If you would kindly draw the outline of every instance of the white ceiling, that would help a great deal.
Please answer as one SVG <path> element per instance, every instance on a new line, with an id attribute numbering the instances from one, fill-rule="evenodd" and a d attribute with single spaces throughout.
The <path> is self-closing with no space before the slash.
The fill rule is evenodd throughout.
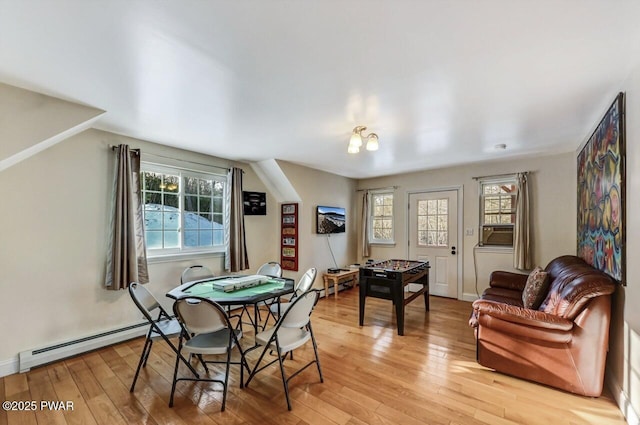
<path id="1" fill-rule="evenodd" d="M 640 62 L 640 0 L 420 0 L 322 1 L 238 0 L 234 1 L 190 0 L 0 0 L 0 81 L 108 111 L 95 126 L 113 132 L 235 160 L 252 161 L 280 159 L 355 178 L 385 175 L 504 157 L 574 151 L 591 132 L 633 68 Z M 357 125 L 365 125 L 380 136 L 380 151 L 350 155 L 346 152 L 350 131 Z M 494 149 L 495 144 L 506 143 L 504 152 Z"/>

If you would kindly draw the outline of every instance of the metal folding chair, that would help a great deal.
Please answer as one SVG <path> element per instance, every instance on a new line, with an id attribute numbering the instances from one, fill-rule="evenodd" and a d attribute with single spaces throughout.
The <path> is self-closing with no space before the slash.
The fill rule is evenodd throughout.
<path id="1" fill-rule="evenodd" d="M 133 393 L 141 368 L 145 367 L 154 341 L 162 339 L 167 343 L 176 354 L 178 360 L 182 360 L 191 370 L 196 376 L 197 373 L 189 361 L 180 354 L 178 349 L 169 339 L 181 335 L 182 328 L 177 319 L 171 317 L 152 294 L 143 286 L 136 282 L 132 282 L 129 286 L 129 292 L 133 301 L 150 325 L 132 384 L 129 391 Z M 154 319 L 155 311 L 158 310 L 158 315 Z"/>
<path id="2" fill-rule="evenodd" d="M 316 268 L 309 268 L 305 273 L 300 279 L 297 283 L 294 289 L 294 293 L 290 301 L 279 302 L 273 303 L 269 306 L 270 314 L 274 319 L 277 323 L 278 318 L 289 306 L 291 301 L 302 294 L 310 290 L 315 280 L 317 272 Z M 267 317 L 266 323 L 269 317 Z"/>
<path id="3" fill-rule="evenodd" d="M 268 262 L 259 267 L 256 274 L 266 276 L 277 278 L 282 278 L 282 270 L 281 265 L 277 262 L 273 262 Z M 277 321 L 277 317 L 273 316 L 270 310 L 270 306 L 277 302 L 279 298 L 272 298 L 259 303 L 255 306 L 258 312 L 258 320 L 262 323 L 262 318 L 260 312 L 260 306 L 262 305 L 266 306 L 267 310 L 267 318 L 263 326 L 263 330 L 265 327 L 270 315 L 274 317 L 274 322 Z"/>
<path id="4" fill-rule="evenodd" d="M 292 410 L 289 394 L 289 381 L 315 362 L 322 383 L 323 378 L 318 355 L 317 344 L 313 332 L 310 319 L 311 314 L 319 296 L 319 290 L 310 290 L 295 298 L 287 309 L 281 316 L 275 326 L 257 334 L 255 339 L 257 344 L 264 347 L 245 385 L 248 386 L 256 374 L 276 362 L 279 363 L 288 410 Z M 288 353 L 306 344 L 310 339 L 313 343 L 314 359 L 299 369 L 289 377 L 285 376 L 284 361 Z M 259 366 L 268 351 L 274 351 L 278 357 L 261 367 Z"/>
<path id="5" fill-rule="evenodd" d="M 221 363 L 227 365 L 223 379 L 211 378 L 201 378 L 197 375 L 193 377 L 184 377 L 178 378 L 178 370 L 180 363 L 178 357 L 176 360 L 169 406 L 172 408 L 177 381 L 196 381 L 217 382 L 223 384 L 223 398 L 221 411 L 225 411 L 230 364 L 240 364 L 240 387 L 243 388 L 244 374 L 244 369 L 250 370 L 239 342 L 242 337 L 242 331 L 233 327 L 230 322 L 229 317 L 222 306 L 208 299 L 200 297 L 190 297 L 181 299 L 175 302 L 174 307 L 175 315 L 183 326 L 183 331 L 179 340 L 178 353 L 183 352 L 200 356 L 207 355 L 226 355 L 226 359 L 222 361 L 218 360 L 205 360 L 201 363 L 209 374 L 208 363 Z M 231 351 L 236 346 L 241 356 L 239 361 L 235 362 L 231 361 Z"/>
<path id="6" fill-rule="evenodd" d="M 187 282 L 205 279 L 214 277 L 214 275 L 208 267 L 200 265 L 193 265 L 184 269 L 181 275 L 181 284 Z"/>
<path id="7" fill-rule="evenodd" d="M 256 274 L 261 275 L 279 278 L 282 277 L 282 269 L 280 264 L 276 262 L 269 262 L 264 264 L 257 270 Z"/>

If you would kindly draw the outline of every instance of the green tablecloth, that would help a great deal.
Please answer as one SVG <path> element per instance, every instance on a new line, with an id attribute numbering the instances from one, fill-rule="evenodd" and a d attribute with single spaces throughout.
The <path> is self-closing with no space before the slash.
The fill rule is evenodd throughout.
<path id="1" fill-rule="evenodd" d="M 285 286 L 285 281 L 271 280 L 263 284 L 256 286 L 228 292 L 221 291 L 212 287 L 213 281 L 207 281 L 199 282 L 183 292 L 185 295 L 200 296 L 200 297 L 220 299 L 221 300 L 227 298 L 232 299 L 237 298 L 248 297 L 269 292 L 276 290 L 281 289 Z"/>

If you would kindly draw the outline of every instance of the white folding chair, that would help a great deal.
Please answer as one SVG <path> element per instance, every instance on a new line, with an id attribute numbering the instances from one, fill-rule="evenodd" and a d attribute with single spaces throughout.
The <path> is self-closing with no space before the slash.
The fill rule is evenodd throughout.
<path id="1" fill-rule="evenodd" d="M 193 265 L 184 269 L 181 275 L 181 284 L 215 277 L 212 271 L 208 267 L 201 265 Z M 238 322 L 237 327 L 241 327 L 241 319 L 242 315 L 246 309 L 245 305 L 240 314 L 231 315 L 231 306 L 227 306 L 227 311 L 230 317 L 238 318 Z"/>
<path id="2" fill-rule="evenodd" d="M 161 339 L 164 340 L 177 355 L 177 360 L 181 360 L 190 368 L 193 373 L 197 375 L 197 373 L 193 367 L 184 357 L 180 355 L 179 351 L 169 338 L 176 337 L 181 334 L 182 328 L 177 319 L 173 319 L 159 303 L 155 297 L 143 286 L 136 282 L 132 282 L 129 286 L 129 292 L 133 301 L 150 325 L 145 342 L 130 390 L 133 393 L 141 368 L 145 367 L 154 341 Z M 158 315 L 154 319 L 155 311 L 158 310 Z"/>
<path id="3" fill-rule="evenodd" d="M 181 275 L 181 284 L 187 282 L 205 279 L 214 277 L 214 275 L 208 267 L 201 265 L 193 265 L 184 269 Z"/>
<path id="4" fill-rule="evenodd" d="M 256 274 L 261 275 L 279 278 L 282 277 L 282 269 L 280 264 L 276 262 L 269 262 L 264 264 L 257 270 Z"/>
<path id="5" fill-rule="evenodd" d="M 290 301 L 304 293 L 310 290 L 315 280 L 317 272 L 316 268 L 309 268 L 296 284 L 292 298 L 288 301 L 282 301 L 278 303 L 274 303 L 269 306 L 270 313 L 276 321 L 281 314 L 289 308 Z M 268 316 L 267 319 L 268 322 Z"/>
<path id="6" fill-rule="evenodd" d="M 277 278 L 282 278 L 282 270 L 281 265 L 277 262 L 273 262 L 268 262 L 259 267 L 256 274 L 266 276 Z M 260 311 L 260 306 L 263 305 L 269 309 L 271 305 L 277 302 L 278 298 L 272 298 L 257 304 L 255 308 L 257 308 L 258 314 L 258 318 L 259 322 L 262 322 Z M 266 323 L 272 313 L 269 311 L 267 311 L 267 318 L 263 327 L 266 327 Z M 277 321 L 277 319 L 274 315 L 274 321 Z"/>
<path id="7" fill-rule="evenodd" d="M 317 344 L 313 332 L 310 319 L 311 314 L 319 296 L 319 290 L 309 290 L 297 297 L 291 302 L 289 307 L 281 316 L 275 326 L 257 334 L 255 338 L 257 344 L 264 347 L 245 385 L 248 386 L 255 375 L 275 362 L 279 363 L 282 380 L 284 387 L 288 410 L 292 410 L 289 395 L 289 381 L 312 364 L 316 363 L 321 383 L 323 378 L 318 355 Z M 286 376 L 283 363 L 288 353 L 306 344 L 309 340 L 313 341 L 314 359 L 299 369 L 288 377 Z M 268 350 L 276 353 L 277 358 L 261 367 L 260 364 Z"/>
<path id="8" fill-rule="evenodd" d="M 200 356 L 207 355 L 226 355 L 226 360 L 203 360 L 202 363 L 207 373 L 209 373 L 208 363 L 226 364 L 224 379 L 213 378 L 187 377 L 178 378 L 179 359 L 176 360 L 169 406 L 173 406 L 174 396 L 177 382 L 182 380 L 195 381 L 217 382 L 223 384 L 223 398 L 221 411 L 225 410 L 230 364 L 240 364 L 240 387 L 243 388 L 244 374 L 244 368 L 250 371 L 239 342 L 242 337 L 242 332 L 231 325 L 228 315 L 220 305 L 208 299 L 200 297 L 191 297 L 181 299 L 175 302 L 174 307 L 175 315 L 183 326 L 183 331 L 180 336 L 178 349 L 179 355 L 183 352 Z M 231 351 L 237 346 L 241 358 L 237 361 L 231 361 Z"/>

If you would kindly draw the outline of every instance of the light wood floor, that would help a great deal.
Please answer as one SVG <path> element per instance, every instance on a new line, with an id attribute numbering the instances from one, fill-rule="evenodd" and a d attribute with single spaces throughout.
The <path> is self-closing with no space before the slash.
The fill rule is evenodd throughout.
<path id="1" fill-rule="evenodd" d="M 472 331 L 467 325 L 470 303 L 432 297 L 430 313 L 425 313 L 421 299 L 408 306 L 404 336 L 397 335 L 390 301 L 368 299 L 365 326 L 359 328 L 357 290 L 351 289 L 339 293 L 339 299 L 321 299 L 312 317 L 325 381 L 320 384 L 317 370 L 311 367 L 290 382 L 294 409 L 288 413 L 277 366 L 273 366 L 257 376 L 248 388 L 239 389 L 238 369 L 232 369 L 232 379 L 225 412 L 220 412 L 221 391 L 217 385 L 184 382 L 179 384 L 174 408 L 168 408 L 174 354 L 162 343 L 155 344 L 147 368 L 142 372 L 134 393 L 128 392 L 143 343 L 141 338 L 66 360 L 0 379 L 0 400 L 58 400 L 74 402 L 73 411 L 6 412 L 0 409 L 0 424 L 185 424 L 453 424 L 625 424 L 624 420 L 615 403 L 608 394 L 596 399 L 577 396 L 496 373 L 479 366 L 475 361 L 475 346 Z M 309 345 L 296 351 L 291 367 L 311 358 L 313 349 Z M 256 354 L 251 354 L 250 365 L 256 361 Z"/>

